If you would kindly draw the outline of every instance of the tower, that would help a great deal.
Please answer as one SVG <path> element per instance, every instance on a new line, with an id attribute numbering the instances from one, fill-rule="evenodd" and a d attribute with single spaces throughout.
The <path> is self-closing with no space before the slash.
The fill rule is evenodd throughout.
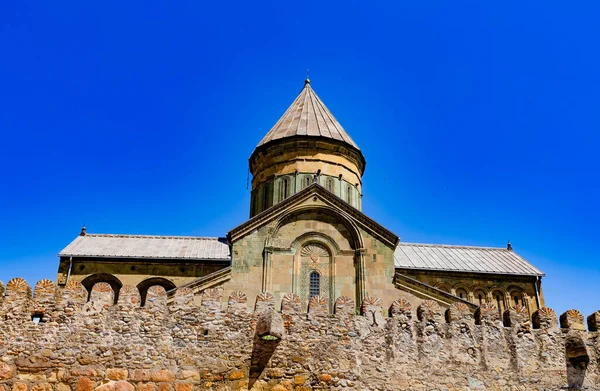
<path id="1" fill-rule="evenodd" d="M 287 198 L 315 182 L 357 209 L 361 210 L 362 184 L 361 179 L 365 169 L 366 162 L 360 149 L 323 103 L 311 87 L 310 80 L 306 79 L 302 90 L 283 115 L 259 143 L 249 159 L 249 168 L 253 176 L 250 215 L 252 217 Z"/>

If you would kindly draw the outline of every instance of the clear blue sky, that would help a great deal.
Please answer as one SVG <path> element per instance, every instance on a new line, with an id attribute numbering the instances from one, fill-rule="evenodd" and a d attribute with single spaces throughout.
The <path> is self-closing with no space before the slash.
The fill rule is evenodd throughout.
<path id="1" fill-rule="evenodd" d="M 600 64 L 600 4 L 596 1 L 568 3 L 562 1 L 526 2 L 313 2 L 87 1 L 35 2 L 8 0 L 0 2 L 0 250 L 0 280 L 23 276 L 33 285 L 39 278 L 55 278 L 58 252 L 76 236 L 84 222 L 89 232 L 221 236 L 248 218 L 247 160 L 255 146 L 301 90 L 306 67 L 310 68 L 313 88 L 362 149 L 368 162 L 364 179 L 364 212 L 400 236 L 404 241 L 505 247 L 509 238 L 517 252 L 548 274 L 543 281 L 547 304 L 560 313 L 574 306 L 586 315 L 600 308 L 599 224 Z"/>

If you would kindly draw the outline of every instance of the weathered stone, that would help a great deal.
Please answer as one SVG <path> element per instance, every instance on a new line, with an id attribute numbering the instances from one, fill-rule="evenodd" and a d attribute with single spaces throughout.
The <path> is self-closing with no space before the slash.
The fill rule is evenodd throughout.
<path id="1" fill-rule="evenodd" d="M 115 391 L 115 387 L 116 383 L 115 381 L 110 381 L 102 383 L 93 390 L 97 391 Z"/>
<path id="2" fill-rule="evenodd" d="M 71 391 L 71 387 L 68 384 L 64 383 L 59 383 L 55 385 L 55 391 Z"/>
<path id="3" fill-rule="evenodd" d="M 233 371 L 229 376 L 229 379 L 232 380 L 238 380 L 244 378 L 245 376 L 244 372 L 240 370 L 235 370 L 237 371 Z"/>
<path id="4" fill-rule="evenodd" d="M 151 378 L 151 371 L 147 369 L 136 369 L 129 371 L 130 380 L 135 381 L 149 381 Z"/>
<path id="5" fill-rule="evenodd" d="M 111 380 L 126 380 L 128 376 L 128 371 L 127 369 L 119 368 L 108 368 L 105 373 L 105 377 Z"/>
<path id="6" fill-rule="evenodd" d="M 16 366 L 14 365 L 8 364 L 4 362 L 0 362 L 0 380 L 5 380 L 13 378 L 15 374 L 16 370 Z"/>
<path id="7" fill-rule="evenodd" d="M 173 387 L 171 383 L 163 382 L 159 383 L 158 382 L 158 386 L 157 390 L 160 391 L 173 391 Z"/>
<path id="8" fill-rule="evenodd" d="M 165 369 L 160 369 L 162 370 L 152 370 L 150 379 L 154 382 L 164 382 L 173 381 L 175 380 L 175 376 L 173 372 L 169 370 Z"/>
<path id="9" fill-rule="evenodd" d="M 75 391 L 92 391 L 94 388 L 94 382 L 90 379 L 86 377 L 80 377 L 76 382 Z"/>
<path id="10" fill-rule="evenodd" d="M 52 391 L 53 389 L 51 384 L 46 382 L 37 382 L 30 387 L 30 391 Z"/>
<path id="11" fill-rule="evenodd" d="M 115 391 L 134 391 L 135 389 L 135 387 L 130 383 L 126 381 L 122 380 L 119 380 L 115 385 Z"/>
<path id="12" fill-rule="evenodd" d="M 137 391 L 155 391 L 156 387 L 155 383 L 147 383 L 139 382 L 136 387 Z"/>
<path id="13" fill-rule="evenodd" d="M 12 391 L 26 391 L 28 390 L 28 386 L 27 383 L 21 382 L 15 382 L 12 387 Z"/>
<path id="14" fill-rule="evenodd" d="M 182 382 L 178 382 L 176 383 L 175 384 L 175 391 L 192 391 L 193 385 L 192 383 Z"/>

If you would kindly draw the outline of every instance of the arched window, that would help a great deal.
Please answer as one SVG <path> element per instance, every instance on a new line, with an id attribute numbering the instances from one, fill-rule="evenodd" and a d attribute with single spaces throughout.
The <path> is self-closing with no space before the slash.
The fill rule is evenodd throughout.
<path id="1" fill-rule="evenodd" d="M 264 184 L 262 189 L 263 193 L 263 206 L 262 210 L 266 210 L 268 208 L 268 204 L 269 188 L 268 183 Z"/>
<path id="2" fill-rule="evenodd" d="M 524 302 L 522 293 L 518 292 L 512 292 L 511 294 L 513 303 L 515 306 L 518 305 L 524 306 Z"/>
<path id="3" fill-rule="evenodd" d="M 281 180 L 279 190 L 280 197 L 280 201 L 284 200 L 284 199 L 288 198 L 289 194 L 289 179 L 286 177 Z"/>
<path id="4" fill-rule="evenodd" d="M 353 187 L 349 186 L 347 188 L 347 202 L 352 205 L 352 188 Z"/>
<path id="5" fill-rule="evenodd" d="M 309 299 L 310 299 L 315 296 L 319 296 L 320 294 L 320 275 L 317 271 L 313 271 L 310 273 L 309 280 Z"/>
<path id="6" fill-rule="evenodd" d="M 303 183 L 302 188 L 305 188 L 309 186 L 311 182 L 311 178 L 309 176 L 305 176 L 303 180 Z"/>
<path id="7" fill-rule="evenodd" d="M 467 293 L 468 292 L 464 289 L 460 288 L 456 290 L 456 295 L 462 299 L 464 299 L 466 300 L 468 296 Z"/>
<path id="8" fill-rule="evenodd" d="M 504 306 L 504 296 L 503 294 L 499 292 L 495 292 L 494 294 L 494 298 L 497 306 L 500 319 L 503 319 L 502 312 L 503 314 Z"/>
<path id="9" fill-rule="evenodd" d="M 484 291 L 480 290 L 475 290 L 474 295 L 474 299 L 476 304 L 480 305 L 486 302 L 486 295 Z"/>
<path id="10" fill-rule="evenodd" d="M 328 191 L 333 193 L 333 179 L 329 178 L 326 182 L 326 188 Z"/>

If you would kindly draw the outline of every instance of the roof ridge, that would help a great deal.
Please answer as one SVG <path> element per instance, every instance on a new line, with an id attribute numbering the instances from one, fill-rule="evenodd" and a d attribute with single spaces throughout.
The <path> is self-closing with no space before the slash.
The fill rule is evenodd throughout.
<path id="1" fill-rule="evenodd" d="M 110 237 L 133 238 L 145 238 L 154 239 L 152 238 L 161 239 L 185 239 L 208 240 L 213 240 L 226 239 L 226 237 L 214 237 L 192 236 L 165 235 L 151 235 L 129 234 L 113 234 L 91 233 L 86 233 L 88 234 L 81 236 L 84 237 L 88 236 L 93 237 Z"/>
<path id="2" fill-rule="evenodd" d="M 443 244 L 427 243 L 405 242 L 401 242 L 397 245 L 418 246 L 435 247 L 458 248 L 476 249 L 495 250 L 500 250 L 509 252 L 509 250 L 505 247 L 478 246 L 468 245 L 463 245 Z"/>

